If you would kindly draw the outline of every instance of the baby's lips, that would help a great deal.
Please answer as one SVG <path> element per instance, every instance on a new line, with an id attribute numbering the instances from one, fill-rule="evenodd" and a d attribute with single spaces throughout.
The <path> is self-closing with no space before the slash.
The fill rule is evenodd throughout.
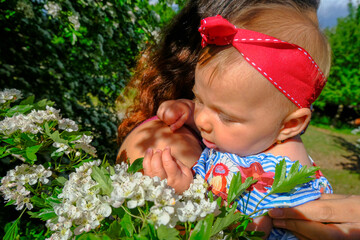
<path id="1" fill-rule="evenodd" d="M 216 147 L 216 145 L 214 143 L 207 140 L 203 138 L 202 140 L 206 147 L 208 148 L 215 149 Z"/>

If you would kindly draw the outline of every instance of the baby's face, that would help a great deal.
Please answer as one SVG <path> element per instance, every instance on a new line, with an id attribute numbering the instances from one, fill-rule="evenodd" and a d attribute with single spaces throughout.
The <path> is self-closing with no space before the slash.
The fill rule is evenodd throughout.
<path id="1" fill-rule="evenodd" d="M 272 101 L 272 97 L 273 89 L 270 89 L 266 79 L 245 61 L 240 61 L 238 64 L 227 67 L 224 71 L 213 73 L 214 67 L 197 67 L 195 74 L 195 84 L 193 90 L 196 97 L 195 102 L 195 123 L 200 131 L 204 143 L 207 147 L 215 149 L 222 152 L 228 152 L 237 154 L 241 156 L 246 156 L 262 152 L 271 146 L 276 140 L 282 126 L 283 112 L 279 110 L 280 106 L 276 106 Z"/>

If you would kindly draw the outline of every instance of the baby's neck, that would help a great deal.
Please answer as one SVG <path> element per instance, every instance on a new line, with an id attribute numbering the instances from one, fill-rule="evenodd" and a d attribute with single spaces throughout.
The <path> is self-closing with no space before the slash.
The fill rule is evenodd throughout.
<path id="1" fill-rule="evenodd" d="M 290 160 L 294 161 L 299 160 L 300 164 L 302 165 L 306 165 L 311 166 L 312 164 L 304 145 L 299 135 L 298 135 L 294 137 L 285 141 L 285 142 L 278 144 L 275 145 L 266 150 L 265 153 L 270 153 L 274 155 L 275 156 L 286 156 L 290 158 Z"/>

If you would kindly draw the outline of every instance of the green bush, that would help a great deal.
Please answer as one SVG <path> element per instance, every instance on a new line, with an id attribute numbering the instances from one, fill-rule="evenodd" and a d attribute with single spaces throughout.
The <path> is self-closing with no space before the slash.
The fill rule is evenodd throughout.
<path id="1" fill-rule="evenodd" d="M 0 43 L 1 47 L 0 62 L 0 85 L 4 88 L 16 88 L 20 90 L 26 95 L 34 94 L 38 97 L 52 99 L 55 103 L 55 107 L 62 109 L 62 114 L 66 117 L 73 119 L 80 123 L 85 129 L 94 132 L 94 144 L 97 148 L 100 158 L 107 152 L 109 160 L 114 160 L 116 153 L 116 131 L 119 120 L 115 111 L 115 101 L 131 74 L 131 69 L 134 65 L 139 51 L 143 49 L 146 42 L 153 42 L 160 27 L 172 17 L 174 13 L 167 1 L 161 1 L 155 6 L 149 5 L 148 1 L 103 0 L 105 1 L 83 0 L 72 1 L 68 0 L 53 1 L 25 0 L 1 0 L 0 5 L 1 12 L 0 17 Z"/>

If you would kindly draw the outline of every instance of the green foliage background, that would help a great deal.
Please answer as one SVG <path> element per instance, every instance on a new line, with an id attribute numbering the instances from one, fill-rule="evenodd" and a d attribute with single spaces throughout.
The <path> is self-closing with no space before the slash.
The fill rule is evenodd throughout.
<path id="1" fill-rule="evenodd" d="M 170 5 L 177 2 L 181 8 L 184 1 L 159 0 L 157 5 L 150 5 L 148 0 L 59 0 L 55 1 L 39 0 L 0 0 L 0 88 L 15 88 L 20 90 L 26 95 L 35 95 L 37 100 L 45 98 L 55 102 L 54 108 L 61 109 L 62 116 L 76 121 L 83 127 L 82 131 L 92 131 L 94 136 L 93 144 L 97 149 L 100 160 L 106 154 L 109 161 L 114 161 L 117 152 L 116 135 L 117 126 L 119 122 L 115 109 L 115 102 L 132 73 L 132 68 L 135 64 L 136 58 L 148 43 L 155 43 L 161 27 L 173 17 L 175 12 Z M 24 218 L 21 222 L 20 232 L 23 239 L 44 239 L 44 224 L 33 219 L 31 221 Z M 10 226 L 4 224 L 16 219 L 18 213 L 13 207 L 5 207 L 1 204 L 0 209 L 2 213 L 0 217 L 0 236 L 4 235 L 4 229 Z M 51 2 L 57 4 L 62 7 L 57 16 L 53 16 L 45 9 L 45 5 Z M 1 176 L 5 175 L 11 166 L 2 161 Z M 68 20 L 72 16 L 78 16 L 79 26 Z"/>
<path id="2" fill-rule="evenodd" d="M 322 110 L 321 114 L 330 117 L 331 121 L 325 123 L 337 126 L 341 125 L 341 124 L 360 116 L 360 106 L 359 102 L 360 96 L 360 4 L 353 4 L 349 2 L 348 7 L 349 11 L 349 15 L 343 18 L 339 18 L 336 26 L 330 29 L 324 29 L 330 43 L 332 51 L 332 65 L 328 82 L 325 87 L 319 98 L 315 103 L 315 108 Z"/>
<path id="3" fill-rule="evenodd" d="M 0 88 L 17 88 L 28 95 L 35 94 L 37 98 L 47 98 L 55 102 L 55 107 L 61 110 L 64 117 L 70 118 L 80 123 L 86 130 L 90 130 L 95 134 L 94 144 L 101 159 L 105 152 L 110 160 L 115 159 L 116 151 L 116 132 L 118 121 L 115 110 L 115 101 L 131 74 L 131 69 L 136 61 L 136 57 L 145 46 L 146 42 L 154 42 L 161 27 L 176 13 L 172 10 L 170 1 L 161 1 L 156 5 L 149 5 L 149 1 L 139 0 L 106 0 L 102 1 L 86 0 L 61 0 L 57 1 L 33 0 L 0 0 L 0 13 Z M 45 4 L 56 2 L 62 8 L 56 16 L 52 16 L 46 9 Z M 79 26 L 68 19 L 78 15 Z"/>

